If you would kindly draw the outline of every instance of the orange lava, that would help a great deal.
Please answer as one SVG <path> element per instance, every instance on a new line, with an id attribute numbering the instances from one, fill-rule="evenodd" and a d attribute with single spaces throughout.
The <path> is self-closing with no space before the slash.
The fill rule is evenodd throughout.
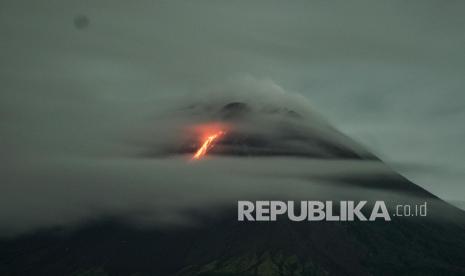
<path id="1" fill-rule="evenodd" d="M 207 153 L 214 145 L 216 140 L 226 133 L 223 131 L 218 131 L 217 133 L 207 136 L 201 147 L 197 150 L 195 154 L 192 158 L 193 159 L 198 160 L 204 157 Z"/>

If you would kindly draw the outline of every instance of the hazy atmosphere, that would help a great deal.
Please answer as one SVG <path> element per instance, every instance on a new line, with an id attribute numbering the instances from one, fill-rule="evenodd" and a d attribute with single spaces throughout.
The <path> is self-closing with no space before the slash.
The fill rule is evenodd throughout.
<path id="1" fill-rule="evenodd" d="M 380 162 L 325 161 L 285 159 L 267 160 L 257 168 L 260 176 L 254 176 L 240 160 L 225 158 L 211 166 L 215 171 L 197 191 L 213 190 L 220 181 L 224 190 L 217 197 L 191 196 L 191 179 L 204 178 L 209 169 L 209 162 L 193 166 L 180 156 L 167 159 L 140 157 L 145 153 L 176 141 L 177 127 L 190 118 L 183 113 L 171 113 L 192 103 L 242 101 L 288 108 L 303 115 L 315 129 L 356 151 L 363 147 L 413 182 L 445 200 L 463 207 L 465 167 L 465 77 L 465 16 L 465 2 L 459 1 L 337 1 L 332 4 L 325 1 L 267 2 L 266 6 L 260 1 L 45 1 L 0 1 L 0 140 L 0 223 L 2 231 L 17 233 L 33 228 L 65 224 L 105 214 L 131 215 L 134 219 L 151 220 L 150 212 L 177 200 L 182 201 L 181 207 L 201 205 L 245 195 L 256 196 L 269 169 L 279 171 L 277 164 L 285 164 L 280 174 L 300 174 L 309 161 L 314 171 L 327 167 L 330 175 L 349 167 L 358 173 L 392 173 Z M 178 209 L 157 219 L 177 221 Z M 347 140 L 335 138 L 332 127 L 351 138 Z M 316 180 L 307 192 L 315 192 L 321 184 Z M 269 185 L 276 188 L 281 182 L 279 177 Z M 266 191 L 273 196 L 274 188 Z M 300 187 L 301 181 L 291 184 Z M 232 177 L 224 181 L 224 174 Z"/>

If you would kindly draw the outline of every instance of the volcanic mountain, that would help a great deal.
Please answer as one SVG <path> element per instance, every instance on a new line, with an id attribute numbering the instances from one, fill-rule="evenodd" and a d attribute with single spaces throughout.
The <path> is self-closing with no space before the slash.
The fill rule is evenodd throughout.
<path id="1" fill-rule="evenodd" d="M 201 137 L 213 129 L 222 129 L 227 133 L 210 150 L 205 160 L 194 161 L 202 172 L 224 170 L 221 174 L 227 177 L 238 169 L 251 177 L 236 185 L 252 185 L 255 175 L 264 175 L 271 182 L 279 178 L 280 186 L 261 184 L 260 189 L 274 191 L 269 197 L 251 195 L 217 203 L 213 214 L 197 208 L 184 210 L 196 223 L 192 225 L 156 227 L 146 227 L 130 224 L 125 217 L 98 218 L 76 228 L 69 229 L 65 227 L 46 229 L 13 238 L 3 239 L 0 243 L 0 275 L 465 275 L 465 213 L 450 205 L 393 171 L 376 157 L 317 117 L 284 107 L 252 105 L 236 101 L 215 105 L 192 105 L 179 111 L 187 119 L 181 128 L 166 128 L 163 133 L 176 132 L 186 128 L 183 137 L 155 143 L 145 143 L 141 155 L 149 159 L 161 159 L 192 155 L 200 145 Z M 316 222 L 295 222 L 283 219 L 273 222 L 237 222 L 237 200 L 369 200 L 384 200 L 388 206 L 428 204 L 428 214 L 424 217 L 392 217 L 392 221 Z"/>
<path id="2" fill-rule="evenodd" d="M 324 120 L 316 114 L 304 109 L 305 115 L 291 109 L 265 105 L 252 106 L 242 102 L 231 102 L 222 105 L 218 108 L 214 105 L 204 103 L 191 105 L 182 110 L 182 117 L 190 118 L 186 124 L 187 133 L 180 138 L 170 140 L 162 146 L 154 145 L 152 150 L 149 150 L 148 156 L 192 153 L 198 148 L 200 141 L 198 139 L 219 130 L 228 132 L 217 144 L 212 152 L 213 154 L 229 156 L 284 156 L 303 157 L 323 159 L 376 159 L 376 157 L 332 127 Z M 172 130 L 171 126 L 163 129 L 163 133 L 168 133 Z"/>

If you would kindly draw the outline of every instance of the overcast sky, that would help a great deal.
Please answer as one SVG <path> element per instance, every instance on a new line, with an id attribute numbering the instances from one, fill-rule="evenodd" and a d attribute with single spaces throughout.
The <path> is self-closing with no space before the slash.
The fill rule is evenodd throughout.
<path id="1" fill-rule="evenodd" d="M 146 124 L 150 114 L 162 110 L 170 99 L 195 96 L 205 89 L 235 78 L 249 77 L 274 83 L 286 91 L 301 94 L 309 100 L 314 110 L 330 121 L 333 126 L 362 144 L 412 181 L 444 199 L 460 203 L 465 196 L 465 148 L 462 143 L 465 138 L 465 34 L 465 1 L 455 1 L 274 1 L 10 1 L 0 0 L 0 104 L 1 162 L 5 164 L 26 163 L 31 159 L 53 156 L 64 159 L 69 156 L 127 152 L 126 146 L 120 146 L 121 140 L 131 139 L 128 129 Z"/>

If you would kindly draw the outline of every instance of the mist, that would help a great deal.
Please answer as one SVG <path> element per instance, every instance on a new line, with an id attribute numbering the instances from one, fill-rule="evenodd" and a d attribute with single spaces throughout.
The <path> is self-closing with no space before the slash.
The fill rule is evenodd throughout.
<path id="1" fill-rule="evenodd" d="M 0 234 L 10 236 L 50 227 L 75 227 L 90 221 L 110 217 L 116 217 L 137 226 L 152 227 L 191 227 L 200 223 L 191 213 L 213 216 L 225 209 L 234 209 L 237 200 L 252 199 L 377 200 L 436 200 L 425 191 L 421 196 L 406 189 L 404 180 L 386 165 L 372 156 L 359 145 L 332 127 L 311 108 L 311 104 L 300 95 L 285 90 L 270 80 L 258 80 L 249 76 L 227 81 L 197 93 L 195 97 L 174 97 L 164 102 L 162 108 L 148 107 L 137 116 L 124 115 L 125 121 L 107 122 L 108 117 L 100 118 L 79 129 L 81 135 L 62 133 L 58 127 L 49 129 L 50 144 L 35 140 L 37 136 L 26 136 L 31 142 L 28 148 L 12 151 L 1 170 L 3 188 L 0 197 Z M 228 148 L 228 151 L 212 152 L 203 160 L 192 160 L 193 152 L 181 150 L 186 141 L 192 140 L 199 147 L 198 134 L 189 130 L 199 124 L 221 121 L 222 107 L 231 101 L 246 102 L 250 110 L 236 118 L 222 120 L 229 125 L 227 136 L 235 131 L 248 136 L 258 133 L 266 138 L 266 157 L 250 153 L 246 156 L 235 156 L 236 152 L 248 144 L 217 144 L 216 148 Z M 300 142 L 288 143 L 289 136 L 281 134 L 282 125 L 289 132 L 298 134 Z M 357 154 L 348 157 L 331 152 L 332 147 L 344 148 Z M 332 145 L 327 148 L 314 142 L 316 138 Z M 65 120 L 76 125 L 71 112 Z M 98 123 L 106 124 L 104 133 L 98 128 Z M 387 187 L 380 181 L 392 180 Z M 304 158 L 301 153 L 309 153 Z"/>
<path id="2" fill-rule="evenodd" d="M 163 1 L 114 2 L 51 1 L 43 4 L 32 1 L 2 1 L 0 10 L 2 41 L 0 53 L 0 111 L 1 163 L 0 224 L 3 233 L 21 233 L 47 227 L 77 224 L 100 216 L 115 215 L 159 225 L 187 221 L 180 210 L 199 207 L 208 210 L 239 198 L 266 198 L 276 194 L 293 196 L 292 188 L 282 188 L 283 182 L 303 194 L 326 193 L 319 188 L 322 182 L 334 183 L 334 168 L 358 168 L 368 176 L 383 170 L 383 175 L 391 175 L 396 169 L 417 184 L 445 200 L 463 200 L 463 166 L 464 72 L 463 3 L 435 1 L 374 3 L 368 0 L 349 3 L 297 2 L 291 5 L 275 2 L 264 8 L 260 2 L 204 2 L 174 3 Z M 232 101 L 247 102 L 256 110 L 271 106 L 295 111 L 303 117 L 299 122 L 285 118 L 286 124 L 302 126 L 306 135 L 317 135 L 362 154 L 373 153 L 389 165 L 384 165 L 377 161 L 331 160 L 311 161 L 287 156 L 265 158 L 261 160 L 215 156 L 203 163 L 193 165 L 187 152 L 166 150 L 177 146 L 185 136 L 185 127 L 209 119 L 211 114 L 202 112 L 193 115 L 184 109 L 191 105 L 220 107 Z M 260 116 L 246 125 L 267 133 L 272 140 L 280 136 L 272 126 L 282 121 L 281 116 Z M 325 176 L 301 177 L 304 170 L 328 170 Z M 371 190 L 366 187 L 351 187 L 349 194 Z M 251 172 L 242 165 L 257 167 L 257 172 Z"/>

